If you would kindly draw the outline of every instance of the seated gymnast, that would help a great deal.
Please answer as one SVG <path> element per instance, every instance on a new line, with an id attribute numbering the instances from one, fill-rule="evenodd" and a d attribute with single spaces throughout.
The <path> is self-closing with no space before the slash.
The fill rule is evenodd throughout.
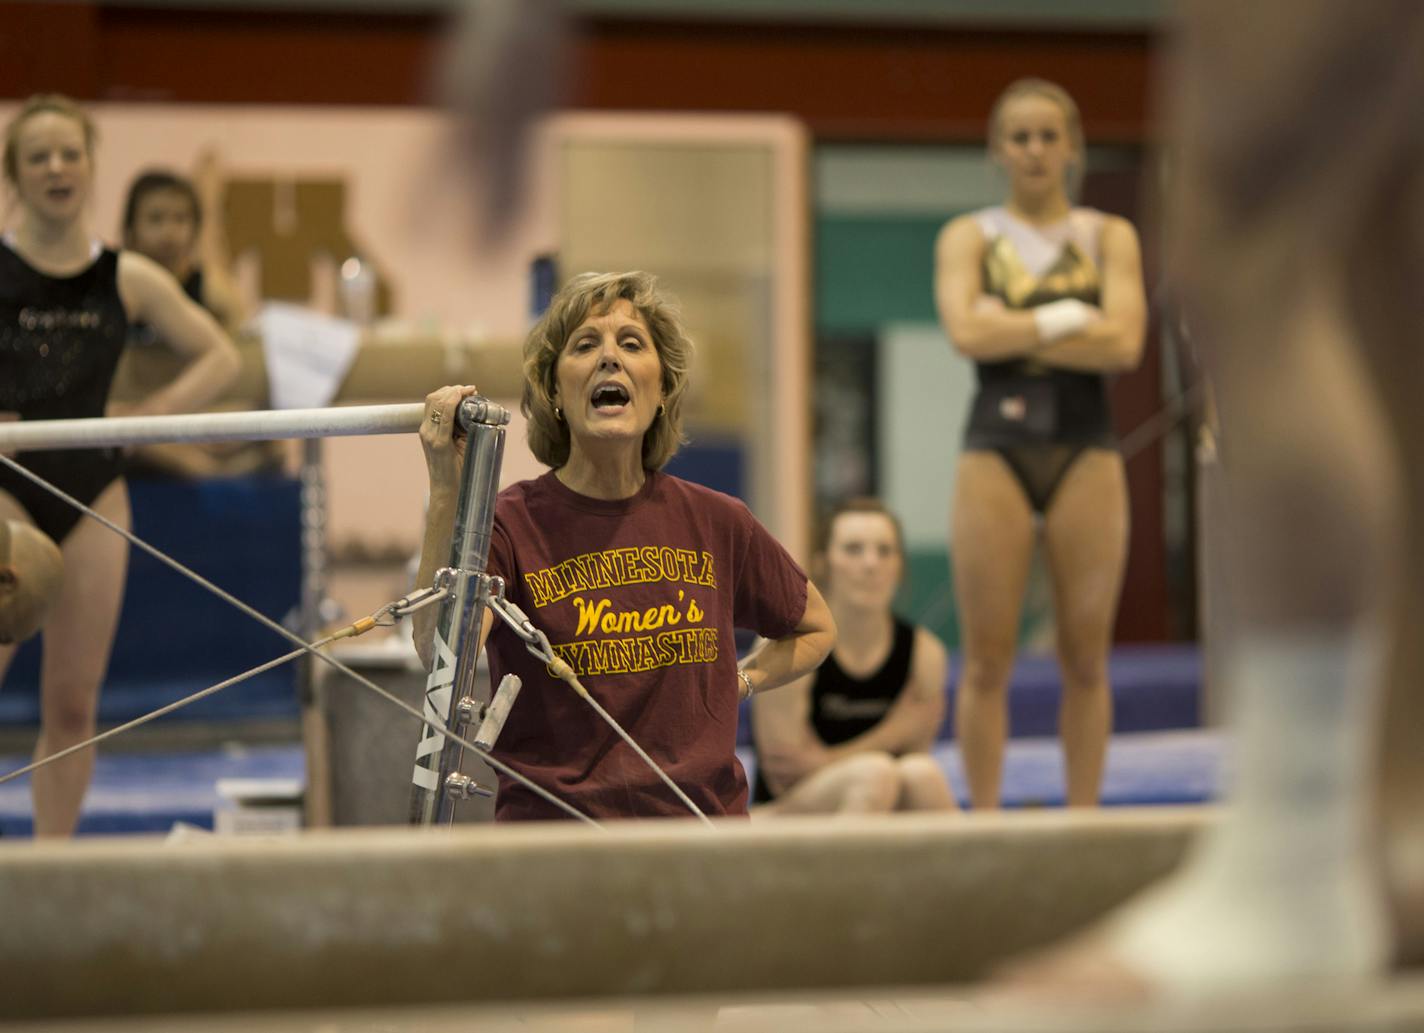
<path id="1" fill-rule="evenodd" d="M 682 415 L 692 347 L 678 316 L 651 275 L 636 273 L 578 275 L 559 291 L 524 343 L 523 409 L 531 452 L 552 470 L 507 488 L 497 498 L 488 570 L 506 580 L 508 598 L 528 614 L 589 691 L 707 815 L 746 815 L 749 786 L 735 754 L 739 700 L 810 673 L 830 651 L 836 634 L 828 606 L 797 564 L 740 501 L 660 472 L 682 441 Z M 524 682 L 494 752 L 498 759 L 595 819 L 676 816 L 690 813 L 653 771 L 564 682 L 555 680 L 512 632 L 486 612 L 481 633 L 494 683 L 513 672 Z M 417 584 L 428 584 L 448 559 L 465 440 L 453 434 L 456 408 L 476 388 L 453 385 L 429 394 L 420 433 L 429 475 L 430 499 Z M 496 820 L 558 819 L 566 816 L 518 784 L 501 776 Z M 432 606 L 416 613 L 414 641 L 427 667 L 432 663 L 436 615 Z M 766 643 L 737 667 L 733 628 L 754 630 Z"/>
<path id="2" fill-rule="evenodd" d="M 937 242 L 935 288 L 940 315 L 955 348 L 975 363 L 979 382 L 956 472 L 951 529 L 955 595 L 963 633 L 963 670 L 956 702 L 956 725 L 974 808 L 999 807 L 1007 724 L 1007 692 L 1018 642 L 1021 606 L 1037 540 L 1041 537 L 1052 586 L 1062 692 L 1060 726 L 1069 806 L 1097 804 L 1111 725 L 1108 655 L 1127 555 L 1128 505 L 1124 464 L 1116 444 L 1108 402 L 1108 376 L 1137 365 L 1143 343 L 1146 307 L 1138 240 L 1132 225 L 1120 218 L 1070 203 L 1070 188 L 1084 148 L 1079 109 L 1061 86 L 1028 78 L 1011 84 L 1000 96 L 990 117 L 990 152 L 1010 182 L 1006 204 L 958 217 L 945 226 Z"/>
<path id="3" fill-rule="evenodd" d="M 182 293 L 172 276 L 142 255 L 105 248 L 88 228 L 85 214 L 92 184 L 95 130 L 86 113 L 66 98 L 46 94 L 29 99 L 4 131 L 4 177 L 14 192 L 17 217 L 0 242 L 0 414 L 9 419 L 52 419 L 102 416 L 131 319 L 149 322 L 187 363 L 179 374 L 129 410 L 136 414 L 175 414 L 203 406 L 225 389 L 239 369 L 236 350 L 211 316 Z M 49 538 L 63 554 L 63 577 L 42 628 L 41 725 L 36 760 L 92 736 L 98 699 L 120 613 L 128 553 L 126 541 L 31 481 L 11 465 L 0 466 L 0 519 L 23 522 Z M 10 460 L 57 486 L 122 527 L 129 524 L 129 506 L 120 453 L 110 448 L 23 453 Z M 83 751 L 35 772 L 32 783 L 36 835 L 67 835 L 73 831 L 93 766 L 94 751 Z M 9 666 L 15 647 L 0 645 L 0 678 Z"/>
<path id="4" fill-rule="evenodd" d="M 845 501 L 834 509 L 821 527 L 814 563 L 839 634 L 833 652 L 817 671 L 773 692 L 757 694 L 752 703 L 757 762 L 754 815 L 849 813 L 958 809 L 944 772 L 930 753 L 945 716 L 946 648 L 932 632 L 899 619 L 890 608 L 905 567 L 900 522 L 878 499 L 862 498 Z"/>

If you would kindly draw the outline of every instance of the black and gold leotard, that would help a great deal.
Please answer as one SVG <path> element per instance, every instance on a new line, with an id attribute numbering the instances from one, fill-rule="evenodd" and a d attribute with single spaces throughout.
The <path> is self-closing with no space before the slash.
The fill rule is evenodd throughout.
<path id="1" fill-rule="evenodd" d="M 979 385 L 966 427 L 965 450 L 992 450 L 1002 455 L 1019 480 L 1036 512 L 1045 513 L 1063 476 L 1084 447 L 1116 447 L 1103 374 L 1053 368 L 1030 358 L 976 363 Z M 984 293 L 1000 300 L 1007 308 L 1024 310 L 1069 297 L 1094 305 L 1100 304 L 1099 240 L 1105 216 L 1095 209 L 1075 208 L 1063 221 L 1043 228 L 1022 222 L 1000 206 L 978 212 L 976 218 L 987 240 L 982 269 Z"/>

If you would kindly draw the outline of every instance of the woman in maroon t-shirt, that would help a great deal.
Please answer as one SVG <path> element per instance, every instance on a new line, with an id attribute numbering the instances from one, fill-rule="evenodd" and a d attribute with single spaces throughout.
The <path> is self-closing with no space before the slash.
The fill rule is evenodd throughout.
<path id="1" fill-rule="evenodd" d="M 488 568 L 506 580 L 509 599 L 528 613 L 589 691 L 706 814 L 746 814 L 748 784 L 735 755 L 738 700 L 810 672 L 829 654 L 836 633 L 827 606 L 801 569 L 739 500 L 659 472 L 682 442 L 681 414 L 692 348 L 676 314 L 648 273 L 581 274 L 559 292 L 524 344 L 524 401 L 531 452 L 552 471 L 504 490 L 498 498 Z M 525 683 L 502 734 L 495 754 L 513 768 L 593 817 L 677 816 L 689 811 L 651 769 L 566 685 L 553 679 L 518 638 L 486 616 L 480 639 L 487 642 L 492 680 L 515 672 Z M 453 410 L 475 388 L 455 385 L 429 394 L 421 431 L 431 488 L 418 584 L 427 584 L 448 555 L 464 444 L 452 437 Z M 564 817 L 517 782 L 502 777 L 496 815 L 502 820 Z M 753 629 L 767 641 L 738 668 L 735 656 L 733 628 Z M 416 646 L 430 666 L 435 616 L 429 609 L 417 613 Z"/>

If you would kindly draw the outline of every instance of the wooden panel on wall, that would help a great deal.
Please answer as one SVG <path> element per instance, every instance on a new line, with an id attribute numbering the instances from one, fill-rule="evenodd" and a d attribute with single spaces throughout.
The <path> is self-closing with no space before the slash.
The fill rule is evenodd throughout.
<path id="1" fill-rule="evenodd" d="M 811 500 L 809 389 L 810 349 L 807 141 L 803 128 L 785 117 L 577 116 L 557 119 L 560 261 L 565 270 L 649 268 L 675 297 L 696 345 L 685 415 L 693 447 L 678 458 L 689 460 L 681 474 L 740 495 L 794 556 L 809 559 Z M 740 467 L 739 485 L 710 479 L 729 454 Z M 693 458 L 706 445 L 718 456 L 711 466 L 696 467 Z"/>

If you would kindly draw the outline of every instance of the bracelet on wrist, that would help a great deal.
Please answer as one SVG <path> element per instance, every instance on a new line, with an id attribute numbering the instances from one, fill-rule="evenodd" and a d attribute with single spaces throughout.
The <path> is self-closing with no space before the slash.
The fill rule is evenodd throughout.
<path id="1" fill-rule="evenodd" d="M 753 695 L 754 689 L 749 676 L 745 670 L 739 667 L 737 670 L 737 675 L 742 685 L 743 689 L 739 693 L 739 699 L 744 700 L 748 699 Z"/>

